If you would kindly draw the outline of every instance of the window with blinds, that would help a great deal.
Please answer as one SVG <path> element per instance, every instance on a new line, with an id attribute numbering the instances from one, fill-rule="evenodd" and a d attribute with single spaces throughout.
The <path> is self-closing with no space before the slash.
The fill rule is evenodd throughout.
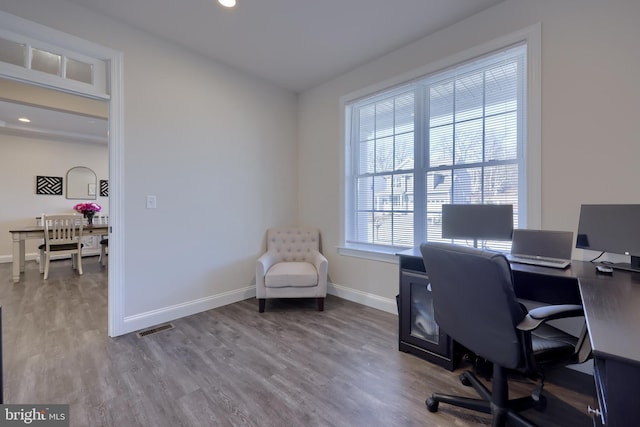
<path id="1" fill-rule="evenodd" d="M 514 208 L 514 227 L 518 226 L 518 215 L 523 203 L 521 195 L 525 190 L 523 175 L 525 157 L 524 141 L 526 82 L 526 44 L 521 44 L 422 78 L 387 92 L 372 95 L 346 106 L 350 128 L 349 139 L 349 159 L 346 177 L 346 244 L 392 249 L 408 248 L 423 241 L 441 241 L 441 213 L 443 204 L 459 203 L 512 204 Z M 482 242 L 484 246 L 506 249 L 505 242 Z"/>

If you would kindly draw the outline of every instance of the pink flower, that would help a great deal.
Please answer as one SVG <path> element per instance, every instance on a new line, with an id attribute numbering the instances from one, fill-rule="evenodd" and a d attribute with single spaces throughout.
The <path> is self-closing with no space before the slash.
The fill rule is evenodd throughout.
<path id="1" fill-rule="evenodd" d="M 86 212 L 100 212 L 102 207 L 98 204 L 94 202 L 86 202 L 84 203 L 79 203 L 74 206 L 73 209 L 78 212 L 83 214 Z"/>

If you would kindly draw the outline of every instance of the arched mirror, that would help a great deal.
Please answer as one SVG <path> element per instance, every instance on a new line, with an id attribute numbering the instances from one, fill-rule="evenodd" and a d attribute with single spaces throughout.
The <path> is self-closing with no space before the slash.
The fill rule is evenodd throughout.
<path id="1" fill-rule="evenodd" d="M 97 178 L 95 172 L 89 168 L 81 166 L 77 166 L 68 170 L 66 177 L 66 199 L 74 199 L 95 200 L 97 197 Z"/>

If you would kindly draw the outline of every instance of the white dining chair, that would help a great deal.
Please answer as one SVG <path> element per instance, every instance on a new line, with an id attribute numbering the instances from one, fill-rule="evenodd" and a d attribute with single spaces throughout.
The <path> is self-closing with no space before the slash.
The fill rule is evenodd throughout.
<path id="1" fill-rule="evenodd" d="M 93 219 L 93 224 L 96 225 L 108 225 L 109 221 L 109 216 L 107 215 L 96 214 Z"/>
<path id="2" fill-rule="evenodd" d="M 52 255 L 71 255 L 73 268 L 77 270 L 80 275 L 83 275 L 82 264 L 82 243 L 83 219 L 80 215 L 72 214 L 66 214 L 64 215 L 43 215 L 42 219 L 44 227 L 44 238 L 45 242 L 41 248 L 41 272 L 44 268 L 44 280 L 48 279 L 50 263 Z"/>
<path id="3" fill-rule="evenodd" d="M 100 254 L 99 261 L 104 268 L 107 264 L 108 246 L 108 236 L 102 235 L 99 243 L 100 245 Z M 109 215 L 95 215 L 93 220 L 94 225 L 108 225 L 109 221 Z"/>
<path id="4" fill-rule="evenodd" d="M 44 269 L 45 249 L 46 247 L 44 237 L 40 243 L 38 247 L 39 253 L 39 258 L 36 259 L 39 265 L 39 271 L 41 274 L 44 273 Z M 36 226 L 44 228 L 44 219 L 46 214 L 44 212 L 38 217 L 36 217 Z M 66 215 L 66 213 L 58 213 L 54 215 Z M 55 214 L 49 214 L 50 217 Z M 73 268 L 75 268 L 75 260 L 74 263 Z"/>

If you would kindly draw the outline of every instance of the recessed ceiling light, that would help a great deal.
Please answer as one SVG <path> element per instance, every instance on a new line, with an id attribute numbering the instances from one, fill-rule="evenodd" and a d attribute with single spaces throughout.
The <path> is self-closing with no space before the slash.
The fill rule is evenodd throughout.
<path id="1" fill-rule="evenodd" d="M 235 6 L 236 4 L 236 0 L 218 0 L 219 4 L 223 5 L 222 6 L 230 8 Z"/>
<path id="2" fill-rule="evenodd" d="M 32 122 L 31 121 L 31 120 L 25 117 L 21 117 L 17 119 L 21 122 L 28 123 Z"/>

